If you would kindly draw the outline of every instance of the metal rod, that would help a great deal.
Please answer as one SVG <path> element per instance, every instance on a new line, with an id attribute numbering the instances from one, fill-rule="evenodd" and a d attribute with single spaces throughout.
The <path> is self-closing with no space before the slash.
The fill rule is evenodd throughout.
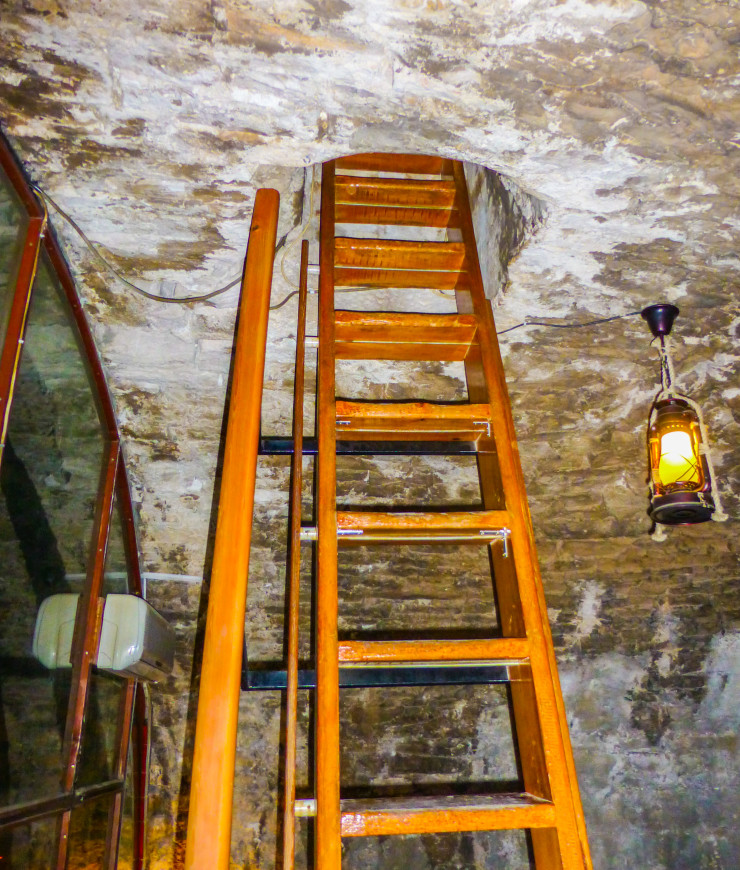
<path id="1" fill-rule="evenodd" d="M 354 423 L 354 428 L 343 430 L 340 434 L 344 437 L 351 433 L 357 432 L 370 433 L 387 433 L 403 431 L 406 434 L 432 435 L 433 434 L 452 435 L 458 432 L 477 432 L 489 434 L 490 429 L 485 426 L 479 429 L 474 428 L 479 424 L 466 425 L 462 424 L 456 428 L 452 427 L 444 428 L 422 428 L 376 427 Z M 353 419 L 337 419 L 337 425 L 349 427 L 353 425 Z"/>
<path id="2" fill-rule="evenodd" d="M 216 536 L 210 587 L 196 728 L 185 865 L 186 870 L 229 870 L 234 770 L 248 572 L 268 318 L 280 195 L 275 190 L 261 189 L 256 192 L 242 287 Z"/>
<path id="3" fill-rule="evenodd" d="M 489 530 L 453 531 L 440 531 L 436 533 L 407 531 L 381 531 L 350 529 L 338 529 L 338 536 L 345 543 L 349 542 L 361 544 L 383 542 L 408 542 L 431 543 L 465 542 L 476 544 L 488 544 L 499 541 L 503 544 L 504 556 L 508 556 L 508 540 L 510 533 L 509 529 Z M 309 534 L 312 530 L 308 527 L 302 531 L 306 533 L 305 540 L 311 540 Z"/>
<path id="4" fill-rule="evenodd" d="M 297 324 L 293 413 L 293 439 L 294 449 L 291 466 L 290 511 L 289 525 L 290 558 L 288 581 L 288 626 L 286 688 L 286 735 L 284 769 L 283 845 L 283 870 L 293 870 L 295 857 L 295 799 L 298 680 L 298 644 L 300 589 L 302 466 L 303 417 L 307 286 L 308 242 L 304 240 L 301 247 L 298 316 Z"/>
<path id="5" fill-rule="evenodd" d="M 123 792 L 124 782 L 120 780 L 109 780 L 92 786 L 78 789 L 71 793 L 51 798 L 46 798 L 14 805 L 0 809 L 0 827 L 4 830 L 19 825 L 27 825 L 35 820 L 68 812 L 74 808 L 90 800 L 108 795 Z"/>

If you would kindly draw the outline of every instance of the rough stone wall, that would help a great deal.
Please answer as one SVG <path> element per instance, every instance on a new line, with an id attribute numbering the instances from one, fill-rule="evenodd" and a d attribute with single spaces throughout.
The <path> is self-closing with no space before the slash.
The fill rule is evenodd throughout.
<path id="1" fill-rule="evenodd" d="M 477 164 L 465 163 L 465 172 L 471 204 L 471 209 L 483 282 L 487 297 L 496 300 L 499 293 L 504 293 L 508 282 L 508 265 L 518 254 L 522 246 L 545 221 L 547 211 L 545 203 L 536 197 L 526 193 L 504 176 Z"/>
<path id="2" fill-rule="evenodd" d="M 735 868 L 740 862 L 737 830 L 737 524 L 739 476 L 737 365 L 738 40 L 740 13 L 725 2 L 535 2 L 486 4 L 465 0 L 426 2 L 200 2 L 129 4 L 29 0 L 4 4 L 0 118 L 33 176 L 114 254 L 114 264 L 155 292 L 181 294 L 211 290 L 239 274 L 254 188 L 271 183 L 283 194 L 281 237 L 296 224 L 302 205 L 303 166 L 363 149 L 439 153 L 499 171 L 506 191 L 515 187 L 545 203 L 547 220 L 508 266 L 508 288 L 494 312 L 500 330 L 530 318 L 561 323 L 630 312 L 663 299 L 680 305 L 675 357 L 680 383 L 704 408 L 729 522 L 673 531 L 663 546 L 646 539 L 643 435 L 647 408 L 656 388 L 657 365 L 644 324 L 636 317 L 581 331 L 525 327 L 501 337 L 596 868 Z M 176 867 L 181 850 L 192 723 L 191 660 L 207 548 L 211 498 L 237 293 L 183 308 L 144 302 L 98 270 L 89 252 L 55 219 L 76 272 L 111 381 L 140 507 L 142 547 L 151 597 L 175 622 L 180 644 L 176 675 L 158 690 L 152 792 L 151 867 Z M 279 707 L 276 697 L 244 697 L 234 834 L 235 866 L 272 867 Z M 275 459 L 260 468 L 254 580 L 250 592 L 250 640 L 262 656 L 272 656 L 280 636 L 282 568 L 277 540 L 285 515 L 286 463 Z M 491 867 L 507 849 L 515 862 L 517 843 L 462 839 L 450 848 L 439 841 L 365 844 L 365 866 Z M 287 431 L 293 308 L 288 305 L 272 321 L 264 419 L 273 434 Z M 424 484 L 444 493 L 453 479 L 440 471 L 413 471 Z M 455 390 L 454 373 L 429 371 L 424 388 Z M 275 301 L 290 288 L 276 280 Z"/>

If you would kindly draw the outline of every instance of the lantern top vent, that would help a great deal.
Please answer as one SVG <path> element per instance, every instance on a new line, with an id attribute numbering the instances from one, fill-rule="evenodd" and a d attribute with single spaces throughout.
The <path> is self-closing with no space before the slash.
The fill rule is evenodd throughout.
<path id="1" fill-rule="evenodd" d="M 647 322 L 655 338 L 666 336 L 670 334 L 674 322 L 680 311 L 676 305 L 667 304 L 657 304 L 646 307 L 642 310 L 641 315 Z"/>

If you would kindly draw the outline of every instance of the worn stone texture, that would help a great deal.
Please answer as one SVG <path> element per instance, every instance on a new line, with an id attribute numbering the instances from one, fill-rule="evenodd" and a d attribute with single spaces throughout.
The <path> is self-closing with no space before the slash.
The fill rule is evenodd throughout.
<path id="1" fill-rule="evenodd" d="M 494 170 L 498 176 L 468 167 L 478 218 L 496 244 L 479 241 L 499 330 L 529 319 L 560 324 L 630 313 L 659 300 L 680 305 L 674 351 L 680 385 L 704 408 L 722 497 L 731 522 L 673 530 L 662 546 L 647 538 L 644 427 L 659 368 L 645 325 L 637 316 L 573 331 L 527 325 L 501 339 L 596 868 L 729 869 L 740 865 L 738 825 L 738 505 L 740 478 L 737 296 L 740 8 L 733 1 L 481 2 L 474 0 L 261 0 L 131 4 L 10 0 L 2 6 L 0 120 L 31 175 L 110 255 L 126 277 L 166 296 L 202 293 L 228 283 L 240 272 L 254 190 L 268 184 L 282 193 L 280 239 L 308 215 L 306 166 L 349 152 L 376 150 L 441 154 Z M 75 272 L 110 380 L 139 508 L 141 547 L 146 571 L 198 580 L 208 568 L 212 496 L 238 292 L 182 307 L 144 301 L 108 275 L 56 215 L 51 216 Z M 180 866 L 197 688 L 191 658 L 204 601 L 198 583 L 152 580 L 149 597 L 175 621 L 179 639 L 177 673 L 155 692 L 155 739 L 151 789 L 150 868 Z M 243 697 L 232 854 L 235 867 L 274 867 L 279 698 Z M 282 630 L 287 464 L 278 459 L 261 462 L 248 618 L 250 647 L 258 658 L 278 657 Z M 352 843 L 347 866 L 462 868 L 526 866 L 519 840 L 495 835 Z M 467 471 L 400 464 L 346 467 L 346 497 L 414 499 L 423 491 L 448 504 L 476 498 Z M 289 303 L 271 318 L 263 425 L 266 435 L 288 432 L 295 307 Z M 403 591 L 393 565 L 377 577 L 377 596 L 349 582 L 347 617 L 389 618 L 386 592 L 400 605 Z M 370 367 L 347 373 L 345 384 L 400 397 L 411 373 Z M 412 376 L 419 389 L 443 399 L 463 389 L 454 367 L 426 367 Z M 470 727 L 466 753 L 497 745 L 493 726 L 472 699 L 462 717 Z M 464 574 L 471 612 L 484 595 L 472 568 Z M 431 626 L 455 590 L 451 582 L 435 600 L 441 610 L 424 610 Z M 396 760 L 398 741 L 390 739 L 379 754 L 383 763 Z M 274 302 L 292 289 L 276 269 Z M 284 269 L 296 280 L 297 245 L 287 255 Z M 440 298 L 423 303 L 439 311 L 448 303 Z"/>

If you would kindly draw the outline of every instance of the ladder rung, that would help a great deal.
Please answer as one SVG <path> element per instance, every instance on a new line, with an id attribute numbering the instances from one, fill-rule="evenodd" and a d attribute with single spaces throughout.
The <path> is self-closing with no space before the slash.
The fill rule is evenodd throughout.
<path id="1" fill-rule="evenodd" d="M 352 287 L 368 287 L 410 289 L 465 290 L 470 286 L 466 272 L 422 270 L 398 270 L 363 268 L 336 268 L 334 274 L 336 288 Z"/>
<path id="2" fill-rule="evenodd" d="M 335 163 L 337 171 L 348 170 L 358 170 L 407 174 L 452 175 L 452 161 L 441 157 L 377 152 L 352 155 L 338 158 Z"/>
<path id="3" fill-rule="evenodd" d="M 336 205 L 335 212 L 336 224 L 352 224 L 392 226 L 406 226 L 457 229 L 460 225 L 460 217 L 457 209 L 441 208 L 412 208 L 400 206 L 374 205 L 342 203 Z"/>
<path id="4" fill-rule="evenodd" d="M 465 260 L 465 247 L 462 243 L 452 242 L 424 242 L 381 239 L 362 239 L 338 237 L 335 241 L 335 267 L 353 269 L 392 270 L 426 270 L 458 273 L 463 268 Z"/>
<path id="5" fill-rule="evenodd" d="M 490 434 L 491 410 L 488 404 L 439 405 L 425 402 L 388 403 L 354 402 L 339 400 L 336 404 L 337 438 L 344 440 L 356 438 L 367 440 L 375 438 L 382 440 L 410 439 L 453 440 L 473 441 Z"/>
<path id="6" fill-rule="evenodd" d="M 450 211 L 454 204 L 456 192 L 454 181 L 445 179 L 433 180 L 347 176 L 337 175 L 335 181 L 335 201 L 336 205 L 371 206 L 389 206 L 405 208 L 414 211 L 432 209 Z"/>
<path id="7" fill-rule="evenodd" d="M 422 542 L 437 543 L 454 542 L 478 544 L 482 545 L 498 540 L 502 541 L 506 554 L 509 516 L 506 511 L 473 511 L 465 512 L 423 513 L 337 512 L 337 525 L 340 544 L 360 544 L 374 542 Z"/>
<path id="8" fill-rule="evenodd" d="M 338 359 L 444 360 L 464 360 L 476 333 L 477 319 L 474 315 L 407 314 L 384 312 L 337 311 L 335 321 L 335 354 Z"/>
<path id="9" fill-rule="evenodd" d="M 529 641 L 525 638 L 499 638 L 495 639 L 451 640 L 346 641 L 339 641 L 339 662 L 415 662 L 468 661 L 483 660 L 499 663 L 519 662 L 529 657 Z"/>
<path id="10" fill-rule="evenodd" d="M 412 797 L 341 801 L 341 836 L 377 836 L 399 834 L 416 834 L 467 831 L 519 829 L 554 827 L 556 822 L 555 808 L 552 803 L 525 793 L 474 796 L 456 796 Z"/>

